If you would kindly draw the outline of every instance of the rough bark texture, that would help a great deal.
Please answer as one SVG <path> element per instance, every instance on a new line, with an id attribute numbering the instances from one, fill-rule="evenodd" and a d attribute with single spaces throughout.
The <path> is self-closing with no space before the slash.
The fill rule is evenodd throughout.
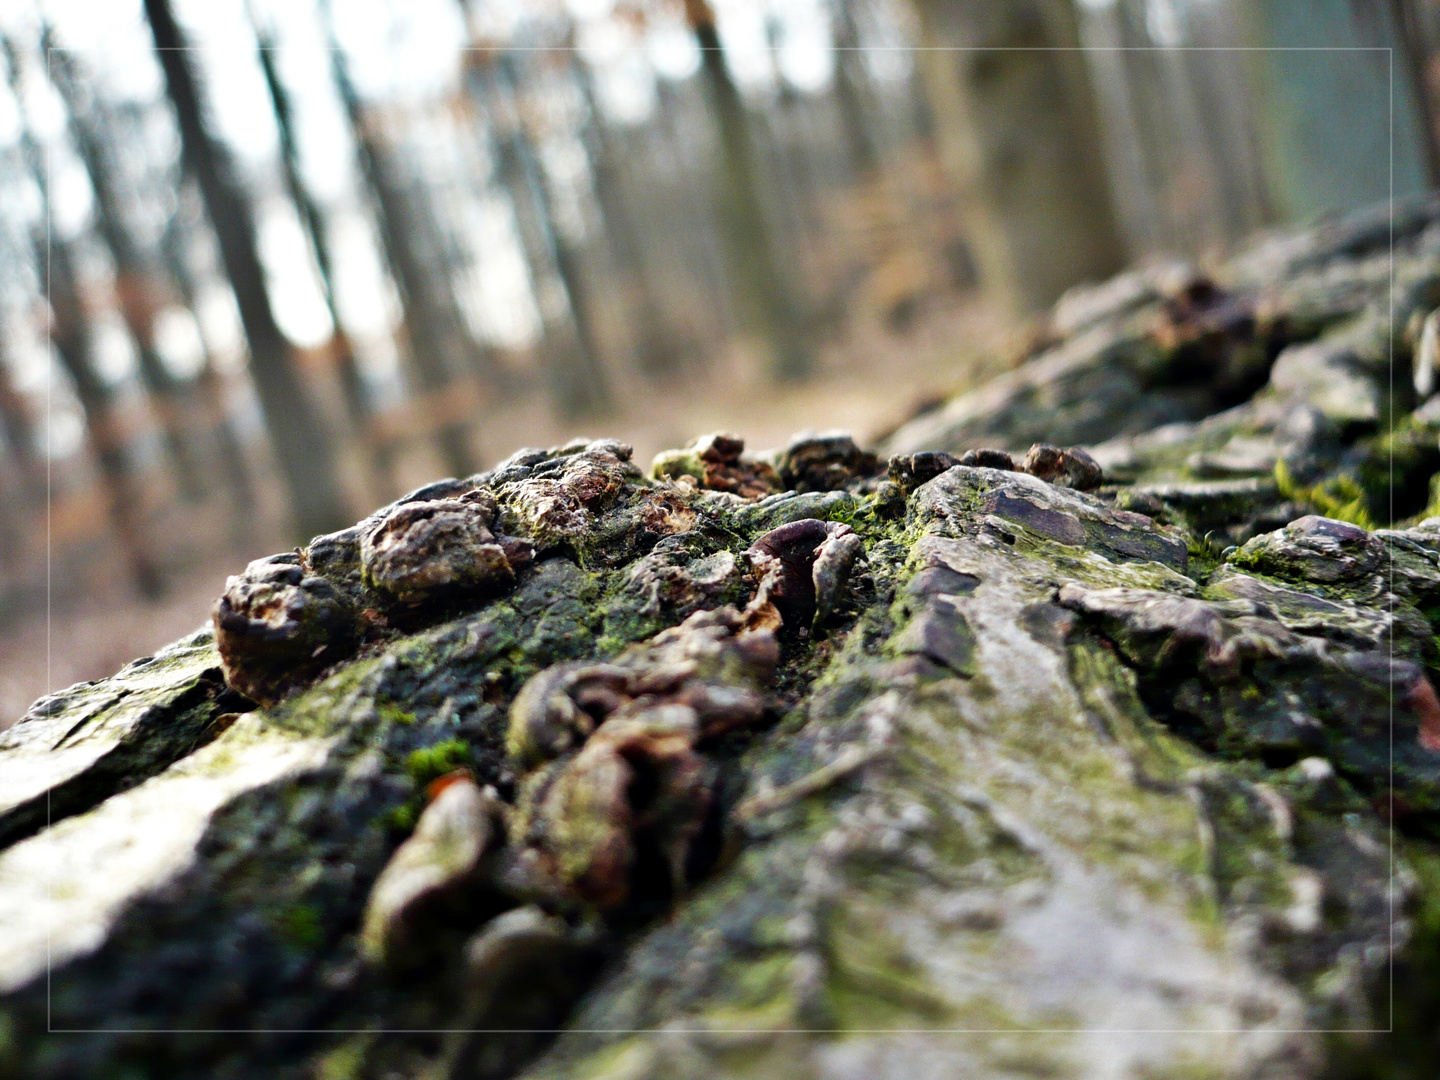
<path id="1" fill-rule="evenodd" d="M 230 583 L 210 628 L 107 679 L 42 699 L 0 746 L 0 1066 L 24 1077 L 1282 1077 L 1428 1077 L 1435 1061 L 1440 907 L 1439 519 L 1425 519 L 1425 481 L 1440 465 L 1432 410 L 1408 400 L 1411 317 L 1440 299 L 1440 214 L 1424 206 L 1397 218 L 1395 380 L 1387 367 L 1388 220 L 1351 221 L 1261 245 L 1212 282 L 1133 275 L 1061 304 L 1051 347 L 1001 381 L 898 434 L 888 466 L 833 434 L 752 458 L 734 437 L 711 436 L 661 458 L 647 477 L 613 441 L 518 453 L 491 473 L 431 485 L 348 530 L 253 565 Z M 1037 439 L 1092 448 L 948 456 L 981 442 L 1023 449 Z M 254 709 L 225 680 L 273 703 Z M 1394 453 L 1395 517 L 1384 492 Z"/>

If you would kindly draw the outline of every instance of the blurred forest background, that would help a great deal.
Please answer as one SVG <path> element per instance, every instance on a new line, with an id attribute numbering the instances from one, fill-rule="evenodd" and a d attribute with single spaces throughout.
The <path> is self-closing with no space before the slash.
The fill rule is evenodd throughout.
<path id="1" fill-rule="evenodd" d="M 730 429 L 762 448 L 803 427 L 848 427 L 863 441 L 1022 356 L 1034 317 L 1069 287 L 1147 259 L 1213 259 L 1252 232 L 1427 189 L 1440 174 L 1440 0 L 45 0 L 2 0 L 0 25 L 0 728 L 43 692 L 104 673 L 201 623 L 227 575 L 251 559 L 337 527 L 430 478 L 477 471 L 522 445 L 549 445 L 582 433 L 631 440 L 640 460 L 705 430 Z"/>

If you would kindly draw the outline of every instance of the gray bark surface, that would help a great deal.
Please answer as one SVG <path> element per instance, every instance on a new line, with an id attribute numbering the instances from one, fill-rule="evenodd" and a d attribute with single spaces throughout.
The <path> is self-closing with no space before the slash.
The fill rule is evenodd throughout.
<path id="1" fill-rule="evenodd" d="M 1019 1077 L 1421 1078 L 1436 1061 L 1440 932 L 1439 520 L 1426 512 L 1440 415 L 1407 390 L 1413 325 L 1440 300 L 1440 210 L 1420 205 L 1396 217 L 1395 379 L 1387 363 L 1389 219 L 1367 216 L 1264 242 L 1210 279 L 1134 274 L 1061 302 L 1049 346 L 1008 376 L 898 433 L 888 465 L 837 433 L 809 434 L 765 455 L 719 434 L 660 456 L 647 474 L 612 440 L 519 452 L 490 472 L 429 485 L 344 531 L 254 564 L 229 582 L 211 627 L 111 677 L 42 699 L 0 742 L 0 1073 L 29 1077 Z M 1137 432 L 1136 408 L 1167 396 L 1183 404 L 1177 423 Z"/>

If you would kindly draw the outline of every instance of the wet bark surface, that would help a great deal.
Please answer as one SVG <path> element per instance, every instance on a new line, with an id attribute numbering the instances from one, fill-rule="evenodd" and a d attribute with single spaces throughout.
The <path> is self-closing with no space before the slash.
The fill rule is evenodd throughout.
<path id="1" fill-rule="evenodd" d="M 1354 219 L 1261 244 L 1215 274 L 1139 272 L 1061 301 L 1047 345 L 1008 376 L 902 429 L 879 457 L 830 432 L 761 455 L 713 434 L 642 469 L 612 440 L 519 452 L 490 472 L 430 485 L 348 529 L 255 564 L 230 581 L 213 625 L 115 676 L 44 698 L 0 743 L 0 1071 L 17 1076 L 573 1077 L 1423 1077 L 1437 1056 L 1440 840 L 1440 521 L 1428 511 L 1440 415 L 1408 389 L 1419 320 L 1440 301 L 1440 213 L 1420 206 L 1397 216 L 1392 355 L 1388 219 Z"/>

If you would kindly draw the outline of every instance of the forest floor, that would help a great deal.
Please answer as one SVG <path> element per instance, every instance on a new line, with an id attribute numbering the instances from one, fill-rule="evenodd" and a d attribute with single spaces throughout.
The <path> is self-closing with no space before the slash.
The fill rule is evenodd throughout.
<path id="1" fill-rule="evenodd" d="M 818 372 L 808 382 L 774 386 L 741 347 L 715 361 L 708 370 L 667 386 L 618 385 L 613 412 L 577 423 L 557 418 L 537 393 L 482 415 L 477 424 L 477 448 L 485 468 L 522 446 L 555 445 L 579 434 L 622 439 L 635 447 L 635 460 L 645 467 L 654 454 L 710 430 L 734 431 L 756 450 L 783 444 L 794 431 L 845 428 L 864 444 L 886 434 L 925 402 L 942 398 L 995 374 L 1016 345 L 993 314 L 972 301 L 936 305 L 903 336 L 859 329 L 821 355 Z M 135 594 L 109 537 L 98 497 L 82 498 L 52 549 L 48 570 L 42 538 L 9 614 L 0 613 L 0 731 L 13 724 L 36 698 L 79 681 L 99 678 L 203 624 L 228 575 L 239 571 L 249 560 L 288 546 L 273 482 L 262 485 L 269 493 L 239 536 L 220 496 L 189 507 L 165 501 L 151 515 L 150 534 L 169 539 L 160 552 L 167 582 L 163 597 L 149 602 Z M 398 461 L 399 491 L 409 490 L 444 474 L 429 452 L 418 451 Z"/>

